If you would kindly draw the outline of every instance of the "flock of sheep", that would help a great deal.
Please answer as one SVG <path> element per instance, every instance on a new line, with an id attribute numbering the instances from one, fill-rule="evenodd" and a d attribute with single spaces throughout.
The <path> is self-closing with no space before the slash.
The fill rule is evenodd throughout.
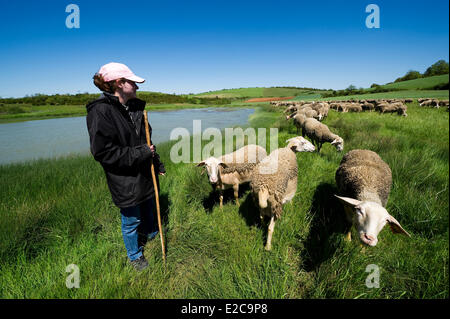
<path id="1" fill-rule="evenodd" d="M 334 101 L 296 102 L 289 101 L 281 102 L 270 102 L 274 107 L 285 107 L 286 120 L 293 119 L 299 136 L 288 139 L 285 147 L 277 149 L 268 154 L 264 148 L 253 144 L 245 146 L 231 153 L 217 158 L 211 156 L 196 165 L 205 167 L 212 188 L 219 190 L 220 206 L 223 207 L 223 191 L 232 186 L 236 203 L 239 207 L 238 195 L 239 185 L 249 182 L 253 199 L 259 209 L 261 222 L 268 218 L 268 234 L 265 249 L 270 250 L 275 221 L 281 217 L 283 205 L 291 200 L 296 195 L 297 187 L 298 165 L 295 153 L 320 151 L 322 143 L 330 143 L 339 151 L 343 150 L 344 140 L 336 134 L 332 133 L 328 126 L 320 122 L 327 117 L 330 109 L 342 112 L 378 111 L 382 113 L 396 113 L 406 117 L 406 103 L 412 103 L 413 99 L 397 100 L 399 99 L 386 100 Z M 335 178 L 340 196 L 335 195 L 343 205 L 347 219 L 356 229 L 362 243 L 374 247 L 378 241 L 377 236 L 387 223 L 393 232 L 410 236 L 393 216 L 388 213 L 386 206 L 392 183 L 392 173 L 388 165 L 373 151 L 356 149 L 345 154 L 335 174 Z M 438 107 L 448 105 L 448 101 L 432 102 Z M 418 102 L 423 106 L 433 106 L 426 100 Z M 345 238 L 351 240 L 350 230 Z M 310 138 L 311 142 L 304 137 Z"/>
<path id="2" fill-rule="evenodd" d="M 418 101 L 419 105 L 423 107 L 424 106 L 438 108 L 442 106 L 446 106 L 447 108 L 447 112 L 449 109 L 449 100 L 443 100 L 424 98 L 419 98 Z"/>

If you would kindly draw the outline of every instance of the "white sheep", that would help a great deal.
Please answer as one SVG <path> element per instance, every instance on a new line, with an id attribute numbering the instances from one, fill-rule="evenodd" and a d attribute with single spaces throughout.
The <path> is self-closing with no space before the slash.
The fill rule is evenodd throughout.
<path id="1" fill-rule="evenodd" d="M 297 134 L 302 134 L 300 135 L 304 136 L 303 131 L 304 122 L 306 121 L 307 117 L 302 113 L 295 113 L 288 116 L 285 118 L 288 120 L 292 118 L 293 118 L 294 125 L 296 126 L 297 130 Z"/>
<path id="2" fill-rule="evenodd" d="M 253 170 L 253 176 L 250 183 L 252 190 L 252 195 L 259 208 L 261 220 L 263 221 L 265 215 L 271 218 L 268 227 L 268 231 L 267 242 L 265 246 L 265 250 L 271 250 L 271 241 L 276 219 L 280 218 L 282 211 L 282 205 L 291 200 L 295 195 L 297 188 L 297 177 L 298 167 L 295 152 L 314 152 L 314 146 L 308 141 L 299 135 L 286 141 L 288 143 L 286 147 L 278 149 L 272 152 L 257 165 Z"/>
<path id="3" fill-rule="evenodd" d="M 392 174 L 388 165 L 381 159 L 377 153 L 367 150 L 352 150 L 344 156 L 336 173 L 335 177 L 339 192 L 341 196 L 334 195 L 344 204 L 345 211 L 348 221 L 354 225 L 358 232 L 361 242 L 370 246 L 375 246 L 378 241 L 377 236 L 383 227 L 388 223 L 394 233 L 401 233 L 410 236 L 402 227 L 398 221 L 385 210 L 392 183 Z M 349 231 L 346 238 L 351 241 L 351 232 Z"/>
<path id="4" fill-rule="evenodd" d="M 267 156 L 266 150 L 262 147 L 254 144 L 249 144 L 231 153 L 222 156 L 218 158 L 210 157 L 197 164 L 197 166 L 205 166 L 209 179 L 209 181 L 213 187 L 219 190 L 220 207 L 223 208 L 223 192 L 225 188 L 233 187 L 236 205 L 239 206 L 238 196 L 239 186 L 240 184 L 251 181 L 251 173 L 253 169 L 261 160 Z"/>
<path id="5" fill-rule="evenodd" d="M 342 151 L 344 146 L 344 140 L 340 137 L 329 130 L 328 126 L 312 118 L 307 118 L 303 124 L 303 130 L 302 134 L 305 135 L 313 141 L 317 148 L 317 150 L 319 153 L 323 143 L 328 142 L 332 145 L 335 146 L 338 152 Z"/>

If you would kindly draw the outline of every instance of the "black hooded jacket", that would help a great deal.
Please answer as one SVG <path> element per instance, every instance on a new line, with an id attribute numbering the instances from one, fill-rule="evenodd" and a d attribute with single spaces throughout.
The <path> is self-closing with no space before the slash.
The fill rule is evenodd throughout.
<path id="1" fill-rule="evenodd" d="M 117 97 L 108 93 L 104 92 L 99 98 L 87 104 L 87 126 L 90 137 L 90 149 L 93 156 L 102 166 L 105 172 L 108 185 L 114 203 L 120 208 L 124 208 L 137 205 L 154 196 L 154 188 L 151 174 L 150 161 L 152 157 L 155 168 L 155 172 L 157 179 L 159 172 L 164 173 L 165 169 L 157 153 L 153 154 L 146 142 L 145 124 L 143 114 L 145 106 L 145 101 L 135 98 L 128 101 L 124 107 Z M 149 124 L 150 138 L 152 131 Z"/>

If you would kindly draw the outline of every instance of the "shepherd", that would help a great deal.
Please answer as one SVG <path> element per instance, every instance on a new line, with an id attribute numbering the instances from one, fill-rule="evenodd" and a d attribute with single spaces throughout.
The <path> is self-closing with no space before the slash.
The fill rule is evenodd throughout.
<path id="1" fill-rule="evenodd" d="M 87 104 L 87 126 L 90 138 L 90 149 L 94 159 L 100 163 L 104 170 L 107 182 L 114 204 L 120 209 L 121 217 L 121 226 L 124 243 L 130 263 L 137 271 L 141 271 L 148 267 L 148 263 L 143 254 L 143 247 L 147 241 L 155 238 L 158 234 L 155 215 L 156 209 L 155 203 L 159 185 L 158 175 L 165 175 L 165 168 L 151 140 L 152 129 L 144 115 L 146 102 L 136 97 L 136 92 L 139 88 L 136 83 L 142 83 L 146 80 L 137 76 L 124 64 L 112 62 L 102 66 L 98 72 L 93 76 L 94 83 L 102 92 L 101 97 Z M 149 140 L 147 144 L 146 127 L 148 131 Z"/>

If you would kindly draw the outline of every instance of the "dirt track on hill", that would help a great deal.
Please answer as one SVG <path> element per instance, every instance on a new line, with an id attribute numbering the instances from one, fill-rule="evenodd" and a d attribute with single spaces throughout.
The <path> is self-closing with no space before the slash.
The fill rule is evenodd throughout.
<path id="1" fill-rule="evenodd" d="M 260 98 L 255 98 L 244 101 L 246 102 L 262 102 L 271 101 L 288 100 L 293 98 L 296 96 L 292 96 L 290 97 L 278 97 Z"/>

